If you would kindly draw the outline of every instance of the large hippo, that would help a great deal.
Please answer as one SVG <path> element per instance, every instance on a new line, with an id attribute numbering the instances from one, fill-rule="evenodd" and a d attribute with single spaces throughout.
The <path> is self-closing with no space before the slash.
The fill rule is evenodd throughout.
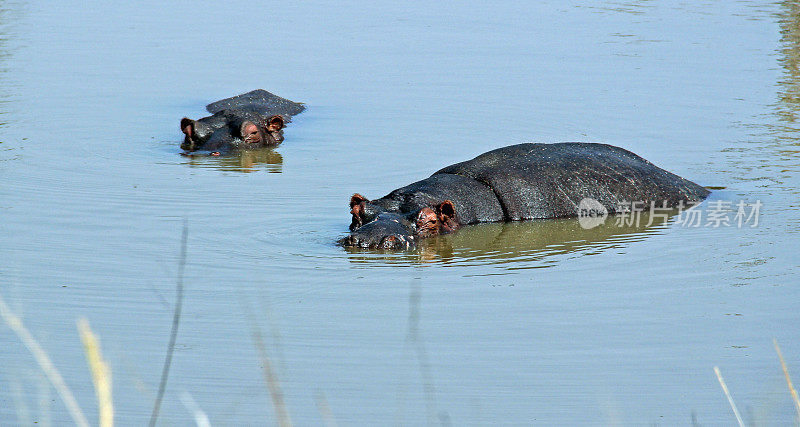
<path id="1" fill-rule="evenodd" d="M 622 207 L 636 201 L 647 207 L 652 202 L 660 208 L 701 201 L 710 193 L 706 188 L 664 170 L 631 152 L 611 145 L 592 143 L 525 143 L 492 150 L 473 159 L 443 168 L 427 178 L 398 189 L 379 199 L 370 201 L 359 194 L 353 195 L 350 202 L 352 221 L 349 235 L 338 242 L 343 245 L 366 248 L 403 249 L 415 245 L 419 239 L 453 231 L 463 225 L 485 222 L 513 221 L 577 216 L 579 203 L 587 197 L 596 200 L 611 214 L 618 213 Z"/>
<path id="2" fill-rule="evenodd" d="M 180 128 L 185 136 L 181 148 L 189 152 L 200 150 L 206 151 L 216 155 L 236 150 L 275 146 L 284 140 L 282 130 L 291 117 L 304 111 L 305 107 L 302 103 L 297 103 L 275 95 L 262 89 L 258 89 L 247 93 L 215 102 L 206 106 L 206 110 L 213 115 L 196 120 L 183 118 L 180 123 Z"/>

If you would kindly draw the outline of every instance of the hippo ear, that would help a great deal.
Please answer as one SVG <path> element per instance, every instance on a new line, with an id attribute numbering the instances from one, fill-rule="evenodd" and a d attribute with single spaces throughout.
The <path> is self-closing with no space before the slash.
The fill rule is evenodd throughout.
<path id="1" fill-rule="evenodd" d="M 185 117 L 181 119 L 180 126 L 181 132 L 184 133 L 184 140 L 181 144 L 181 149 L 188 151 L 194 151 L 196 147 L 194 136 L 195 132 L 195 121 Z"/>
<path id="2" fill-rule="evenodd" d="M 193 132 L 194 124 L 195 121 L 185 117 L 181 119 L 180 124 L 180 128 L 182 132 L 188 135 L 189 135 Z M 187 131 L 187 127 L 189 128 Z"/>
<path id="3" fill-rule="evenodd" d="M 365 197 L 357 193 L 351 197 L 349 205 L 351 209 L 350 211 L 352 215 L 352 221 L 350 226 L 350 230 L 353 231 L 363 225 L 365 216 L 365 208 L 368 201 Z"/>
<path id="4" fill-rule="evenodd" d="M 355 206 L 360 205 L 363 203 L 370 201 L 363 196 L 357 193 L 356 193 L 351 197 L 349 205 L 351 209 Z"/>
<path id="5" fill-rule="evenodd" d="M 455 208 L 453 202 L 449 200 L 445 200 L 436 207 L 436 214 L 439 221 L 439 232 L 440 234 L 452 232 L 460 226 L 456 218 Z"/>
<path id="6" fill-rule="evenodd" d="M 451 219 L 455 219 L 455 208 L 453 202 L 449 200 L 446 200 L 438 205 L 436 210 L 439 215 L 442 222 L 446 222 Z"/>
<path id="7" fill-rule="evenodd" d="M 276 124 L 278 125 L 278 130 L 283 129 L 285 126 L 285 122 L 284 118 L 280 115 L 275 115 L 270 117 L 266 120 L 267 128 L 271 125 Z"/>

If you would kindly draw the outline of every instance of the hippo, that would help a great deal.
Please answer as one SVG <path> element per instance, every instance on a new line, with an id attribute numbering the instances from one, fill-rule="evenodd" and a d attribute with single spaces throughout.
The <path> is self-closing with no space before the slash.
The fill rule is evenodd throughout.
<path id="1" fill-rule="evenodd" d="M 380 199 L 370 200 L 359 194 L 354 194 L 350 201 L 352 218 L 350 234 L 337 242 L 346 247 L 395 250 L 413 248 L 420 239 L 455 231 L 461 226 L 478 223 L 576 217 L 582 200 L 592 199 L 604 207 L 608 214 L 620 213 L 633 201 L 649 207 L 651 203 L 660 208 L 673 208 L 699 202 L 711 192 L 706 188 L 662 169 L 628 150 L 607 144 L 568 142 L 564 143 L 524 143 L 491 150 L 472 159 L 445 167 L 429 177 L 393 191 Z"/>
<path id="2" fill-rule="evenodd" d="M 189 153 L 200 150 L 209 152 L 213 156 L 239 150 L 278 146 L 284 139 L 282 130 L 292 117 L 306 110 L 302 103 L 294 102 L 280 97 L 262 89 L 252 91 L 206 105 L 206 110 L 213 115 L 196 120 L 183 118 L 180 123 L 180 128 L 185 136 L 180 148 Z"/>
<path id="3" fill-rule="evenodd" d="M 407 262 L 411 264 L 445 262 L 457 259 L 470 260 L 471 264 L 494 264 L 499 268 L 513 260 L 526 260 L 541 263 L 542 267 L 554 265 L 553 257 L 569 254 L 576 256 L 599 253 L 618 246 L 620 242 L 628 243 L 643 240 L 659 232 L 678 214 L 678 210 L 660 211 L 653 215 L 645 209 L 636 216 L 632 215 L 606 218 L 605 226 L 587 227 L 581 225 L 581 218 L 558 218 L 534 221 L 489 222 L 462 227 L 457 232 L 440 236 L 445 238 L 419 239 L 413 251 L 381 251 L 383 256 L 372 250 L 348 246 L 344 248 L 349 254 L 348 260 L 358 264 L 380 259 L 393 264 Z"/>

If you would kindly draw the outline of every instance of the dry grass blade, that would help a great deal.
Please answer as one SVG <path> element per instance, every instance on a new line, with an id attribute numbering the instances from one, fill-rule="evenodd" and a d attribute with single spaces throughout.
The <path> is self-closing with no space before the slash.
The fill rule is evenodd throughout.
<path id="1" fill-rule="evenodd" d="M 279 427 L 291 427 L 292 423 L 284 401 L 283 394 L 277 376 L 272 367 L 260 329 L 256 323 L 255 318 L 248 305 L 244 301 L 242 305 L 249 324 L 251 329 L 251 335 L 255 345 L 259 353 L 259 357 L 262 364 L 263 374 L 268 387 L 278 421 Z"/>
<path id="2" fill-rule="evenodd" d="M 744 427 L 745 426 L 743 421 L 734 402 L 725 382 L 718 367 L 714 366 L 714 371 L 727 398 L 736 418 L 738 423 L 740 427 Z"/>
<path id="3" fill-rule="evenodd" d="M 780 361 L 787 383 L 789 389 L 795 405 L 796 410 L 798 414 L 798 419 L 800 419 L 800 399 L 796 390 L 794 387 L 789 374 L 788 369 L 779 346 L 777 340 L 773 339 L 774 346 L 777 353 L 779 357 Z"/>
<path id="4" fill-rule="evenodd" d="M 0 296 L 0 315 L 8 326 L 11 328 L 33 355 L 42 370 L 50 382 L 57 391 L 64 402 L 75 424 L 81 427 L 89 427 L 88 422 L 72 393 L 64 381 L 63 378 L 46 353 L 24 325 L 20 318 L 11 312 L 4 300 Z"/>
<path id="5" fill-rule="evenodd" d="M 111 371 L 108 365 L 103 359 L 98 339 L 91 329 L 87 319 L 81 318 L 78 322 L 78 327 L 82 343 L 83 343 L 91 373 L 98 401 L 99 417 L 99 427 L 112 427 L 114 423 L 114 413 L 112 395 L 112 380 Z"/>
<path id="6" fill-rule="evenodd" d="M 263 366 L 264 375 L 271 395 L 277 416 L 279 426 L 284 427 L 291 427 L 292 423 L 285 405 L 281 388 L 277 376 L 271 366 L 271 363 L 266 351 L 260 331 L 256 330 L 253 333 L 253 338 L 259 351 L 259 355 Z"/>
<path id="7" fill-rule="evenodd" d="M 339 427 L 333 415 L 329 404 L 324 394 L 320 393 L 316 396 L 316 400 L 317 407 L 322 417 L 324 422 L 324 426 L 329 427 Z"/>
<path id="8" fill-rule="evenodd" d="M 183 403 L 187 410 L 191 413 L 195 420 L 196 425 L 199 427 L 211 427 L 210 421 L 207 415 L 199 406 L 188 392 L 184 391 L 180 395 L 181 402 Z"/>
<path id="9" fill-rule="evenodd" d="M 449 415 L 443 411 L 437 412 L 436 392 L 431 371 L 431 367 L 426 350 L 424 341 L 420 332 L 420 322 L 421 292 L 419 284 L 416 280 L 409 292 L 409 307 L 408 330 L 405 345 L 412 345 L 415 352 L 419 366 L 420 376 L 423 383 L 423 390 L 428 421 L 429 426 L 435 424 L 435 420 L 438 418 L 439 423 L 444 426 L 450 425 Z"/>
<path id="10" fill-rule="evenodd" d="M 174 308 L 173 318 L 170 338 L 157 394 L 149 424 L 150 427 L 154 427 L 156 423 L 165 391 L 178 331 L 181 317 L 183 296 L 183 278 L 185 269 L 187 252 L 188 228 L 188 221 L 184 218 L 181 245 L 181 249 L 176 289 L 176 300 Z"/>

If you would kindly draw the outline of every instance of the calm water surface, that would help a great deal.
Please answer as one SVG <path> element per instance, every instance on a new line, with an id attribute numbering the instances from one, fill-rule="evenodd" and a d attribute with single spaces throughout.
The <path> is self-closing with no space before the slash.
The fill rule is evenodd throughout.
<path id="1" fill-rule="evenodd" d="M 260 327 L 291 418 L 298 425 L 439 425 L 728 425 L 736 422 L 711 368 L 719 366 L 747 422 L 763 425 L 791 425 L 796 416 L 771 339 L 780 341 L 794 380 L 800 381 L 799 284 L 800 182 L 800 8 L 794 2 L 550 1 L 527 6 L 473 3 L 453 7 L 381 2 L 368 7 L 316 1 L 275 5 L 144 2 L 135 5 L 75 2 L 55 4 L 0 1 L 0 295 L 43 345 L 91 421 L 96 417 L 95 395 L 74 322 L 84 316 L 91 322 L 113 371 L 116 418 L 120 425 L 143 425 L 150 416 L 169 335 L 184 217 L 189 229 L 184 308 L 160 425 L 192 425 L 191 399 L 216 426 L 274 423 L 275 417 L 251 330 Z M 427 242 L 417 252 L 397 253 L 346 251 L 332 243 L 347 232 L 349 196 L 355 191 L 374 198 L 492 148 L 527 141 L 595 141 L 622 146 L 681 176 L 717 189 L 708 203 L 762 202 L 758 226 L 684 227 L 680 215 L 645 226 L 581 228 L 576 220 L 481 225 Z M 310 106 L 286 131 L 286 142 L 275 150 L 222 159 L 188 159 L 178 155 L 180 117 L 202 117 L 205 103 L 260 87 Z M 0 425 L 71 423 L 65 406 L 10 328 L 0 326 Z"/>

